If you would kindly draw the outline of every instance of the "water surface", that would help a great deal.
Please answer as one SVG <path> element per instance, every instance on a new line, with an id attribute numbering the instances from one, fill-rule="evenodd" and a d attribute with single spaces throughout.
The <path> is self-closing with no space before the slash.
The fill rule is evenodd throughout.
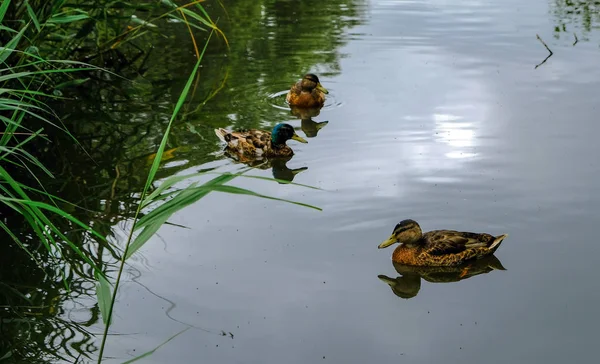
<path id="1" fill-rule="evenodd" d="M 569 36 L 553 38 L 554 20 L 545 1 L 521 2 L 374 1 L 354 4 L 356 24 L 328 36 L 333 44 L 323 52 L 339 55 L 333 66 L 326 58 L 307 68 L 302 64 L 280 71 L 277 61 L 260 53 L 246 56 L 255 67 L 264 71 L 259 76 L 230 79 L 219 97 L 234 100 L 221 112 L 214 110 L 213 118 L 229 118 L 228 126 L 244 126 L 251 116 L 265 126 L 285 120 L 299 127 L 299 121 L 270 106 L 263 96 L 283 90 L 304 71 L 317 71 L 339 105 L 325 108 L 314 120 L 330 122 L 306 145 L 293 144 L 296 155 L 288 164 L 290 168 L 309 167 L 293 181 L 320 187 L 322 192 L 243 179 L 233 184 L 320 206 L 323 212 L 251 198 L 214 194 L 175 216 L 171 222 L 193 227 L 189 230 L 165 226 L 160 232 L 165 244 L 157 238 L 141 252 L 147 262 L 138 281 L 177 304 L 168 314 L 191 325 L 234 333 L 234 339 L 191 330 L 156 353 L 149 362 L 305 363 L 323 360 L 342 363 L 521 362 L 561 363 L 565 361 L 592 362 L 599 293 L 594 266 L 599 249 L 594 242 L 599 172 L 595 94 L 600 81 L 594 37 L 573 47 Z M 377 275 L 399 276 L 390 261 L 391 250 L 376 250 L 376 246 L 403 217 L 417 219 L 425 230 L 443 228 L 511 234 L 497 254 L 506 269 L 448 284 L 423 282 L 419 294 L 407 301 L 394 295 Z M 183 326 L 163 314 L 169 304 L 135 285 L 127 283 L 120 298 L 115 332 L 141 333 L 110 341 L 110 352 L 120 356 L 156 344 Z M 289 68 L 294 54 L 302 54 L 311 37 L 302 38 L 295 25 L 321 12 L 316 10 L 299 14 L 288 13 L 273 27 L 267 14 L 262 28 L 273 53 Z M 543 66 L 533 69 L 548 54 L 535 37 L 538 32 L 556 52 Z M 276 39 L 289 31 L 295 41 L 271 44 L 270 34 Z M 237 167 L 222 161 L 216 163 L 222 171 Z M 270 176 L 269 171 L 255 171 L 257 175 Z"/>
<path id="2" fill-rule="evenodd" d="M 308 167 L 292 181 L 319 187 L 321 191 L 239 177 L 233 185 L 322 207 L 322 212 L 252 197 L 212 194 L 174 216 L 169 222 L 189 227 L 165 226 L 135 257 L 119 296 L 112 336 L 108 342 L 108 353 L 117 363 L 150 349 L 190 324 L 195 326 L 145 360 L 149 363 L 313 363 L 318 361 L 340 363 L 480 363 L 534 363 L 593 362 L 600 296 L 595 267 L 600 248 L 595 244 L 600 170 L 595 94 L 600 85 L 598 15 L 587 6 L 559 1 L 328 1 L 239 3 L 228 8 L 231 21 L 223 25 L 233 47 L 227 56 L 223 44 L 210 48 L 202 90 L 223 86 L 216 95 L 174 130 L 172 157 L 161 174 L 190 173 L 209 167 L 228 172 L 243 167 L 223 157 L 212 127 L 271 127 L 279 121 L 309 130 L 309 144 L 289 143 L 297 154 L 286 164 L 289 169 Z M 392 250 L 376 249 L 398 221 L 409 217 L 418 221 L 425 231 L 442 228 L 510 235 L 495 255 L 505 268 L 447 283 L 421 280 L 417 294 L 407 299 L 398 296 L 377 276 L 400 277 L 390 260 Z M 325 108 L 310 120 L 330 123 L 311 136 L 309 120 L 301 121 L 285 108 L 282 92 L 305 72 L 316 72 L 332 94 Z M 170 99 L 163 98 L 147 110 L 148 116 L 162 121 L 194 61 L 190 49 L 181 45 L 179 62 L 185 65 L 168 84 Z M 538 33 L 555 54 L 535 69 L 548 53 L 535 36 Z M 251 174 L 271 177 L 274 171 L 256 169 Z M 114 224 L 119 240 L 128 224 Z M 147 95 L 131 102 L 149 103 Z M 132 115 L 115 115 L 110 118 L 120 120 Z"/>

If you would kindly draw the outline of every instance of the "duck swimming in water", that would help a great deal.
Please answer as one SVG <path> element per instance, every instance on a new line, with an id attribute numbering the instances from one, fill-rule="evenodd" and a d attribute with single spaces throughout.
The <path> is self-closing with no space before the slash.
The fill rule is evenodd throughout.
<path id="1" fill-rule="evenodd" d="M 325 94 L 328 94 L 328 90 L 322 86 L 317 76 L 313 74 L 306 74 L 303 78 L 293 85 L 287 95 L 286 100 L 290 106 L 294 106 L 304 108 L 319 108 L 323 106 L 325 101 Z"/>
<path id="2" fill-rule="evenodd" d="M 271 132 L 254 129 L 238 131 L 231 131 L 221 128 L 215 129 L 215 133 L 219 139 L 227 144 L 226 151 L 231 154 L 235 154 L 246 157 L 264 158 L 277 157 L 289 157 L 293 155 L 293 150 L 285 144 L 290 139 L 298 141 L 302 143 L 307 143 L 307 141 L 298 135 L 292 126 L 284 123 L 276 124 Z"/>
<path id="3" fill-rule="evenodd" d="M 456 266 L 471 260 L 478 259 L 493 254 L 508 235 L 493 236 L 486 233 L 461 232 L 452 230 L 435 230 L 423 234 L 419 225 L 415 220 L 408 219 L 402 221 L 396 225 L 391 236 L 377 247 L 381 249 L 397 243 L 401 244 L 393 251 L 392 260 L 395 263 L 414 266 Z"/>

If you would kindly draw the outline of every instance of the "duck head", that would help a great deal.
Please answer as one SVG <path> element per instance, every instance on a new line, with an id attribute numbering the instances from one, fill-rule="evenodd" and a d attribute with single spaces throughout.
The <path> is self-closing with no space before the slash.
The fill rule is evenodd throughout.
<path id="1" fill-rule="evenodd" d="M 419 225 L 415 220 L 407 219 L 403 220 L 396 225 L 390 237 L 378 246 L 379 249 L 386 248 L 395 243 L 406 244 L 408 245 L 417 243 L 423 236 L 422 231 Z"/>

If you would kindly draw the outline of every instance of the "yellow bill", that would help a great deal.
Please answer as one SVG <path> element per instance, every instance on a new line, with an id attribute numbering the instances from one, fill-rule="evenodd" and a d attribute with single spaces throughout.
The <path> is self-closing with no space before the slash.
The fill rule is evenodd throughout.
<path id="1" fill-rule="evenodd" d="M 320 82 L 318 83 L 316 88 L 322 92 L 326 94 L 330 93 L 328 91 L 328 90 L 321 85 Z"/>
<path id="2" fill-rule="evenodd" d="M 397 241 L 394 235 L 393 235 L 379 245 L 378 248 L 379 249 L 385 248 L 391 246 L 389 245 L 393 245 Z"/>
<path id="3" fill-rule="evenodd" d="M 295 140 L 302 143 L 309 143 L 306 140 L 295 133 L 294 134 L 291 139 Z"/>

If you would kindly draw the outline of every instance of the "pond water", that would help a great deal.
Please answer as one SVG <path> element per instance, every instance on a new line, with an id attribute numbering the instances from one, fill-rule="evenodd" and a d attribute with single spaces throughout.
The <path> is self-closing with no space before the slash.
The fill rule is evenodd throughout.
<path id="1" fill-rule="evenodd" d="M 287 164 L 247 174 L 290 179 L 322 190 L 239 177 L 230 184 L 266 194 L 319 206 L 323 211 L 252 197 L 213 193 L 174 216 L 169 222 L 190 228 L 166 225 L 134 257 L 120 292 L 107 349 L 109 362 L 121 362 L 153 348 L 189 325 L 193 327 L 143 361 L 149 363 L 398 363 L 554 363 L 594 363 L 600 289 L 596 275 L 600 246 L 595 242 L 600 201 L 597 90 L 600 85 L 598 15 L 594 2 L 549 0 L 460 1 L 338 0 L 330 1 L 263 1 L 225 2 L 229 18 L 222 26 L 232 46 L 228 53 L 222 42 L 211 46 L 202 69 L 199 94 L 219 91 L 175 129 L 161 177 L 213 168 L 222 172 L 244 168 L 223 156 L 213 127 L 258 127 L 269 129 L 278 122 L 292 123 L 309 144 L 289 142 L 296 154 Z M 509 235 L 495 255 L 506 270 L 484 270 L 466 279 L 402 279 L 391 262 L 392 248 L 377 250 L 377 245 L 388 237 L 397 221 L 408 218 L 416 219 L 424 230 L 448 229 Z M 189 43 L 164 41 L 169 48 L 154 61 L 167 69 L 151 68 L 144 81 L 163 91 L 147 95 L 138 90 L 121 90 L 135 95 L 123 107 L 107 101 L 75 112 L 89 115 L 105 109 L 104 118 L 122 123 L 151 119 L 158 122 L 143 143 L 155 147 L 176 98 L 195 61 Z M 330 92 L 326 105 L 317 116 L 300 120 L 285 107 L 285 90 L 306 72 L 315 72 Z M 63 316 L 86 322 L 94 300 L 79 299 L 63 304 Z M 117 241 L 123 241 L 128 223 L 113 223 Z M 144 175 L 147 164 L 136 163 L 123 173 Z M 110 149 L 121 150 L 117 142 L 106 151 L 106 170 L 113 170 Z M 96 204 L 105 205 L 107 197 L 98 193 Z M 536 68 L 549 55 L 536 33 L 554 53 Z M 101 321 L 87 329 L 100 333 Z M 143 148 L 129 139 L 128 149 Z"/>

